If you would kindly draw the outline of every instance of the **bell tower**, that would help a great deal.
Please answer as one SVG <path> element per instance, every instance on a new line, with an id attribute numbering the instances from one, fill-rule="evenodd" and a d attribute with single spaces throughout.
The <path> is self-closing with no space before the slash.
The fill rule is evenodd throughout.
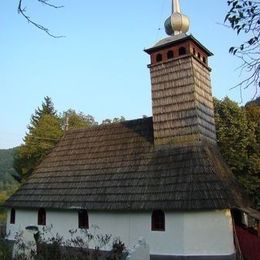
<path id="1" fill-rule="evenodd" d="M 187 35 L 189 28 L 189 18 L 181 13 L 179 0 L 173 0 L 172 4 L 173 8 L 171 16 L 165 22 L 165 30 L 169 37 L 161 40 L 152 47 L 144 51 L 150 55 L 151 62 L 148 66 L 150 70 L 152 90 L 152 106 L 153 116 L 154 142 L 155 146 L 183 145 L 201 141 L 203 140 L 212 143 L 216 143 L 216 135 L 214 117 L 213 98 L 212 98 L 210 74 L 211 69 L 208 65 L 208 56 L 214 55 L 191 35 Z"/>

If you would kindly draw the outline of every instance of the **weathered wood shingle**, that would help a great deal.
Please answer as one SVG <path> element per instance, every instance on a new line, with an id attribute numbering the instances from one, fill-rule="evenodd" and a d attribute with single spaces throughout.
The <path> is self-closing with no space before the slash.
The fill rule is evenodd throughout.
<path id="1" fill-rule="evenodd" d="M 153 126 L 152 118 L 146 118 L 114 124 L 98 126 L 91 128 L 69 131 L 55 148 L 39 166 L 26 183 L 6 202 L 6 206 L 11 207 L 72 209 L 83 208 L 91 210 L 150 210 L 154 209 L 181 210 L 216 209 L 229 208 L 241 201 L 238 190 L 239 189 L 231 174 L 224 164 L 216 147 L 205 143 L 198 143 L 186 146 L 173 146 L 159 150 L 154 147 Z"/>

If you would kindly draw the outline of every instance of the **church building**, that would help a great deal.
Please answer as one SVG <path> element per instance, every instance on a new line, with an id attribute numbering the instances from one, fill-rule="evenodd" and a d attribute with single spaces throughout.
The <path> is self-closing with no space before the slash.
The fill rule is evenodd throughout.
<path id="1" fill-rule="evenodd" d="M 187 34 L 189 27 L 189 18 L 181 13 L 179 0 L 173 0 L 173 13 L 165 22 L 165 30 L 169 36 L 144 51 L 151 57 L 149 67 L 151 78 L 152 104 L 152 117 L 145 118 L 75 130 L 69 130 L 52 151 L 40 164 L 34 172 L 15 194 L 8 199 L 5 205 L 8 209 L 7 237 L 12 240 L 16 233 L 28 226 L 52 226 L 54 234 L 58 233 L 66 239 L 70 237 L 69 229 L 85 229 L 91 231 L 97 225 L 102 233 L 118 237 L 129 248 L 136 244 L 139 238 L 143 237 L 149 245 L 151 260 L 168 259 L 235 259 L 235 250 L 231 209 L 238 207 L 245 207 L 239 186 L 220 154 L 217 146 L 212 93 L 208 58 L 213 54 L 192 35 Z"/>

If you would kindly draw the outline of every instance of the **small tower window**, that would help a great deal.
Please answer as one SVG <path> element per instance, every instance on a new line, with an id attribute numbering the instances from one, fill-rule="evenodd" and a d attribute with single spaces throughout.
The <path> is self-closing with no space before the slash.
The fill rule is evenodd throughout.
<path id="1" fill-rule="evenodd" d="M 198 58 L 201 59 L 201 55 L 202 54 L 198 53 Z"/>
<path id="2" fill-rule="evenodd" d="M 40 208 L 38 211 L 38 225 L 46 225 L 46 210 L 44 208 Z"/>
<path id="3" fill-rule="evenodd" d="M 10 214 L 10 224 L 15 224 L 15 219 L 16 213 L 14 208 L 12 208 Z"/>
<path id="4" fill-rule="evenodd" d="M 172 50 L 169 50 L 167 53 L 167 59 L 171 59 L 174 58 L 174 54 Z"/>
<path id="5" fill-rule="evenodd" d="M 193 55 L 196 55 L 196 51 L 194 47 L 193 50 Z"/>
<path id="6" fill-rule="evenodd" d="M 162 53 L 161 55 L 160 53 L 156 55 L 156 62 L 161 62 L 162 60 Z"/>
<path id="7" fill-rule="evenodd" d="M 84 229 L 88 229 L 89 227 L 89 222 L 87 210 L 82 210 L 78 211 L 78 227 Z"/>
<path id="8" fill-rule="evenodd" d="M 206 57 L 203 57 L 203 63 L 207 64 L 207 60 Z"/>
<path id="9" fill-rule="evenodd" d="M 151 222 L 152 226 L 152 231 L 165 231 L 165 213 L 161 210 L 154 210 L 152 213 L 152 224 Z"/>
<path id="10" fill-rule="evenodd" d="M 186 53 L 186 48 L 184 47 L 180 47 L 179 50 L 179 56 L 187 54 Z"/>

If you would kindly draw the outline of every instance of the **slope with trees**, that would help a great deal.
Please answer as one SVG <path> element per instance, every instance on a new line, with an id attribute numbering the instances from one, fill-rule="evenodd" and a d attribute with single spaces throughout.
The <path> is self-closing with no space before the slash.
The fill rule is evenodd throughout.
<path id="1" fill-rule="evenodd" d="M 16 148 L 12 148 L 14 149 L 0 149 L 0 191 L 2 192 L 7 190 L 11 187 L 17 183 L 13 177 L 18 175 L 13 167 L 13 158 Z"/>

